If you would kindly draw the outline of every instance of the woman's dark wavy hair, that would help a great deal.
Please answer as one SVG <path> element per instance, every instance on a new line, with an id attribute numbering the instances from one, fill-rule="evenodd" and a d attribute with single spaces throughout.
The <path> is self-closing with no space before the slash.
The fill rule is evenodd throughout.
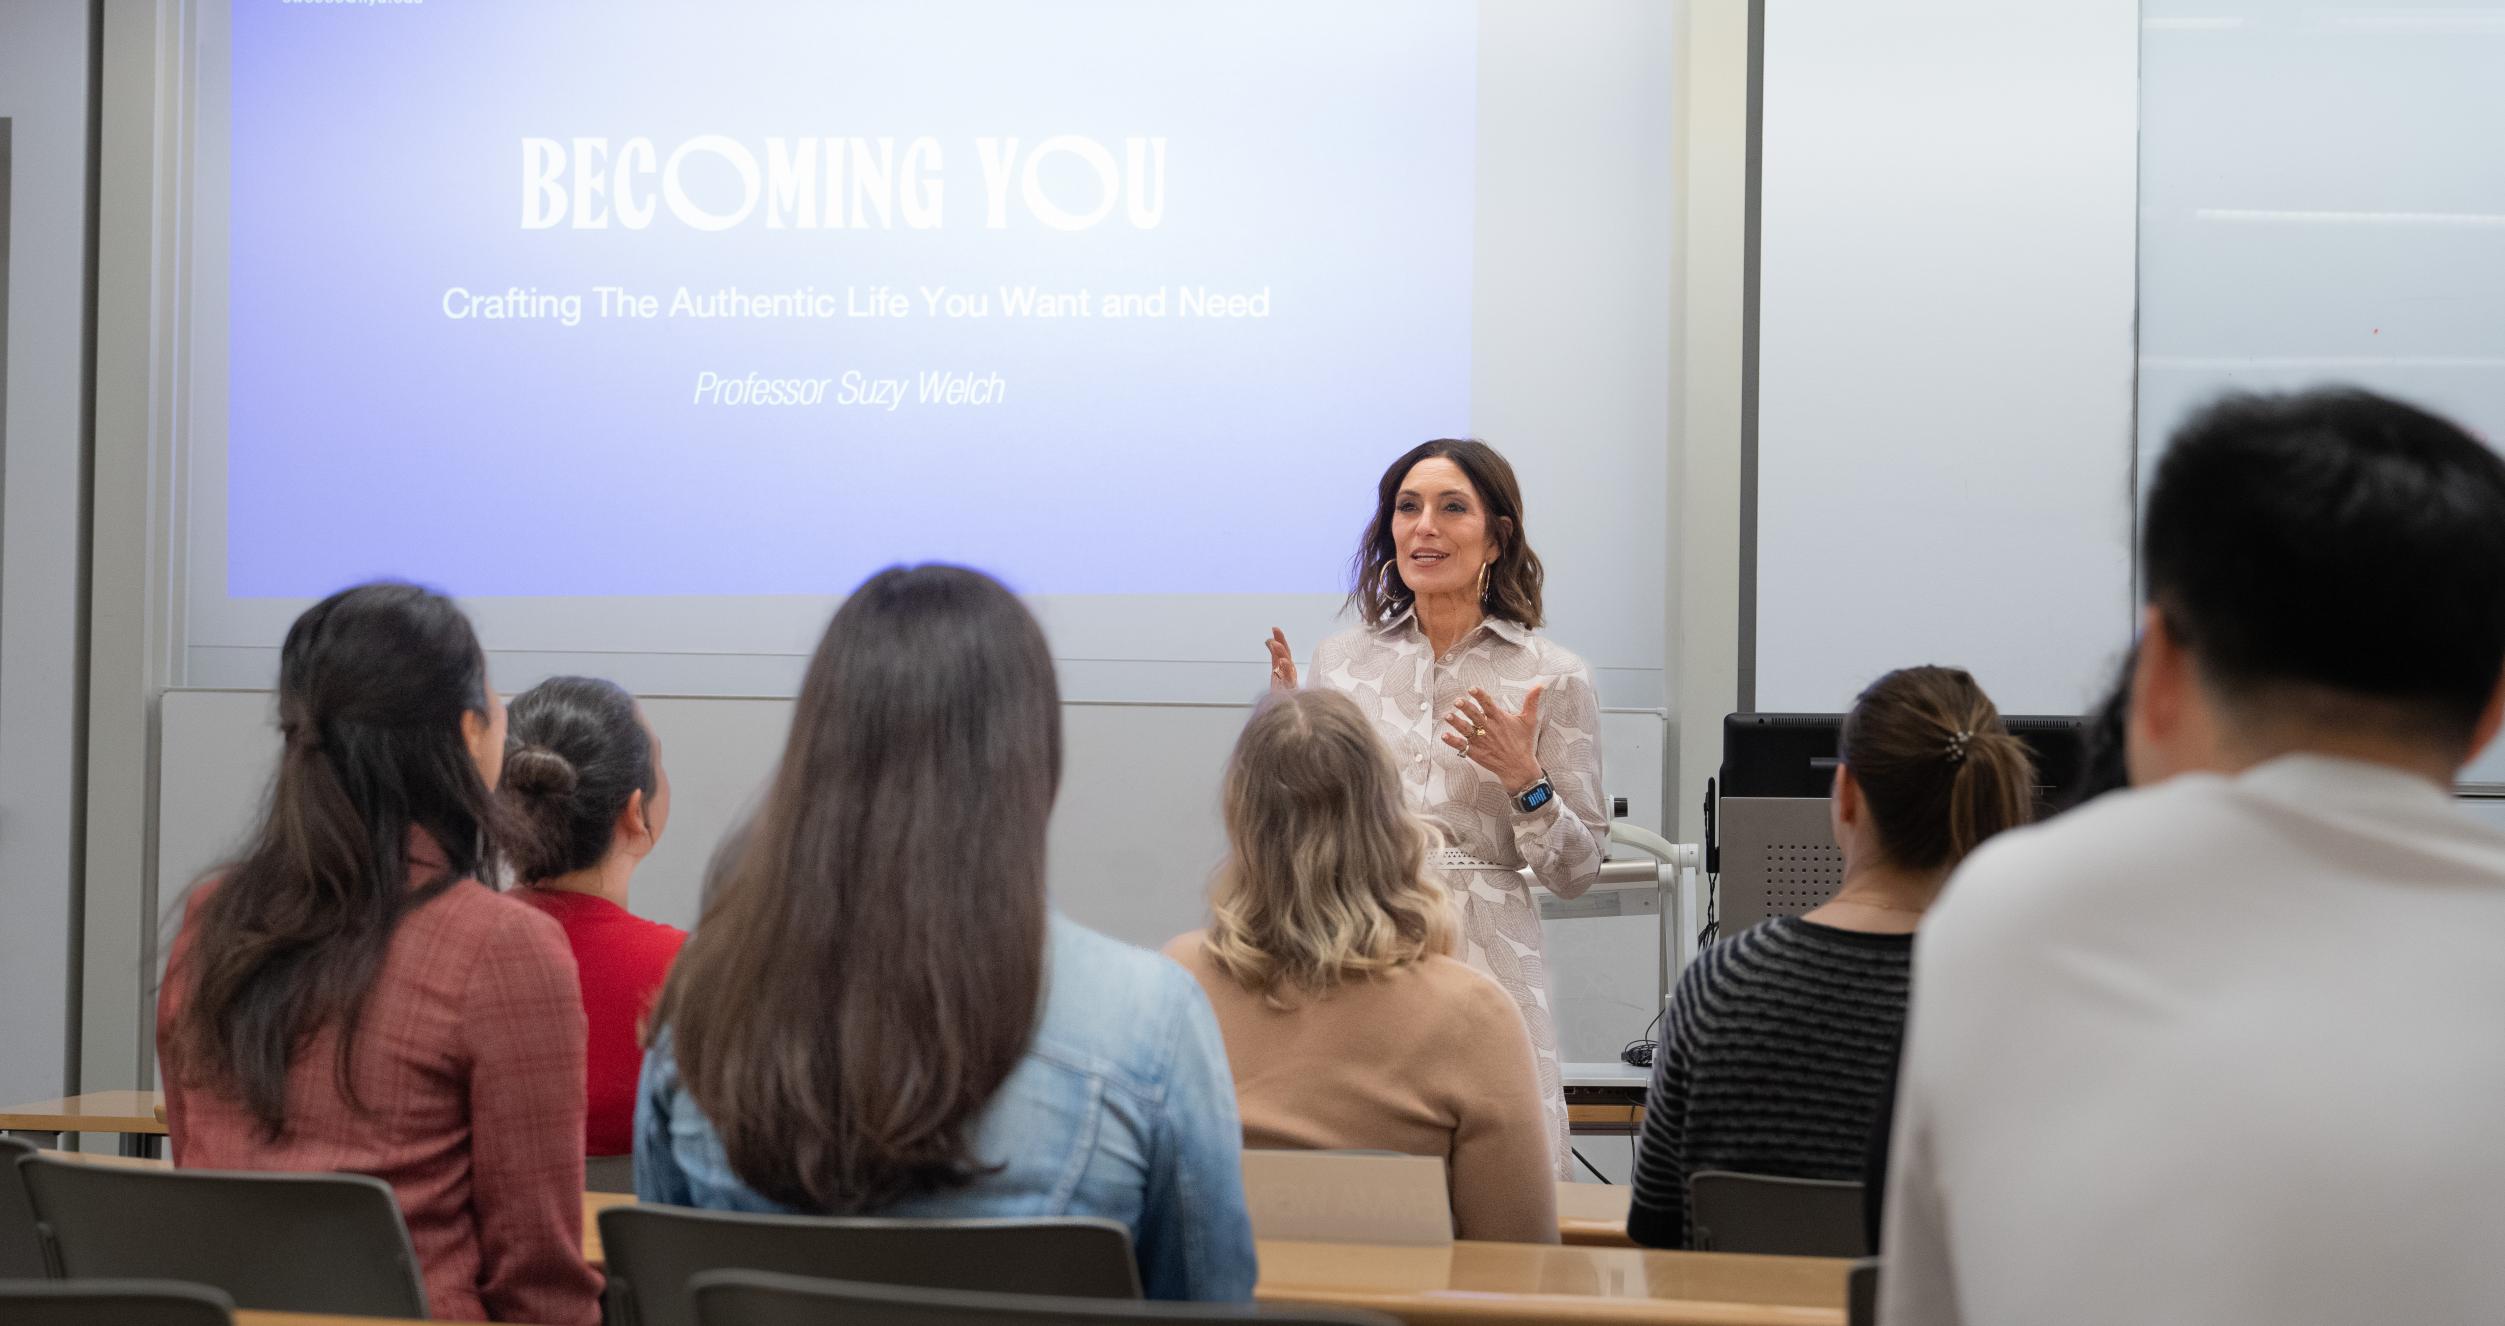
<path id="1" fill-rule="evenodd" d="M 877 1210 L 909 1196 L 964 1184 L 982 1172 L 970 1145 L 979 1114 L 1025 1054 L 1040 1007 L 1044 977 L 1046 829 L 1062 763 L 1058 689 L 1043 632 L 1018 600 L 987 575 L 949 566 L 886 569 L 859 587 L 834 616 L 807 670 L 780 768 L 756 819 L 719 856 L 702 920 L 676 962 L 651 1025 L 655 1039 L 667 1032 L 686 1089 L 716 1127 L 734 1173 L 763 1196 L 786 1207 L 841 1214 Z"/>
<path id="2" fill-rule="evenodd" d="M 607 856 L 619 817 L 638 790 L 649 800 L 659 791 L 653 744 L 632 695 L 613 681 L 562 675 L 544 681 L 510 701 L 504 770 L 499 795 L 514 812 L 514 828 L 505 853 L 518 882 L 536 883 L 592 867 Z"/>
<path id="3" fill-rule="evenodd" d="M 1535 630 L 1543 624 L 1542 593 L 1545 571 L 1526 539 L 1521 490 L 1510 463 L 1487 443 L 1468 439 L 1436 439 L 1411 448 L 1387 467 L 1378 483 L 1378 501 L 1351 566 L 1354 583 L 1347 601 L 1367 626 L 1382 626 L 1410 608 L 1415 598 L 1396 570 L 1398 553 L 1393 533 L 1394 507 L 1404 479 L 1417 464 L 1431 458 L 1448 459 L 1461 469 L 1481 498 L 1485 519 L 1499 551 L 1489 566 L 1481 606 L 1483 612 Z"/>
<path id="4" fill-rule="evenodd" d="M 450 600 L 414 585 L 375 582 L 333 594 L 298 617 L 282 644 L 277 702 L 284 747 L 261 822 L 240 857 L 208 875 L 180 969 L 166 976 L 186 990 L 172 1036 L 184 1077 L 234 1095 L 273 1139 L 283 1133 L 289 1065 L 309 1037 L 325 1026 L 339 1026 L 336 1072 L 343 1095 L 360 1110 L 350 1069 L 364 1006 L 398 923 L 453 884 L 486 872 L 495 847 L 496 806 L 462 733 L 461 715 L 489 709 L 484 658 L 470 623 Z M 412 880 L 409 847 L 413 831 L 423 832 L 440 848 L 448 868 L 430 879 Z"/>

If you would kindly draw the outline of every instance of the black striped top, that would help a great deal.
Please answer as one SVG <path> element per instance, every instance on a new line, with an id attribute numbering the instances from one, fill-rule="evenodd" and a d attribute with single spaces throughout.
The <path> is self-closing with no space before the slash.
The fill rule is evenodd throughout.
<path id="1" fill-rule="evenodd" d="M 1685 1193 L 1690 1173 L 1715 1170 L 1824 1179 L 1861 1180 L 1875 1116 L 1890 1076 L 1905 1015 L 1913 935 L 1858 933 L 1785 916 L 1769 920 L 1705 949 L 1676 983 L 1653 1073 L 1635 1172 L 1628 1234 L 1647 1246 L 1686 1247 L 1691 1242 Z"/>

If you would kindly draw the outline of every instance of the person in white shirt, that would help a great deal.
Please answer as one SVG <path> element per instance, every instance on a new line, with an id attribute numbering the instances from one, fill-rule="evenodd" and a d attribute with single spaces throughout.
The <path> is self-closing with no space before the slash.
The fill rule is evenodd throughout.
<path id="1" fill-rule="evenodd" d="M 2430 1322 L 2505 1321 L 2505 832 L 2472 819 L 2449 796 L 2461 768 L 2496 735 L 2505 702 L 2505 462 L 2451 423 L 2384 398 L 2348 391 L 2221 400 L 2178 431 L 2160 465 L 2141 530 L 2147 595 L 2127 733 L 2133 789 L 1984 845 L 1957 873 L 1920 933 L 1887 1201 L 1880 1318 L 1889 1325 Z"/>

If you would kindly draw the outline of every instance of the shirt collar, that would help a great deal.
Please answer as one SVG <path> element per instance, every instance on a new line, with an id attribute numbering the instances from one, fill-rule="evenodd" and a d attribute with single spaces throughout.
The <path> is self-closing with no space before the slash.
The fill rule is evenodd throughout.
<path id="1" fill-rule="evenodd" d="M 2450 794 L 2422 776 L 2385 764 L 2312 752 L 2297 752 L 2278 756 L 2244 770 L 2235 781 L 2273 798 L 2316 805 L 2345 804 L 2400 809 L 2450 805 Z"/>
<path id="2" fill-rule="evenodd" d="M 1483 629 L 1509 644 L 1519 647 L 1527 645 L 1532 637 L 1529 629 L 1510 619 L 1489 614 L 1475 630 Z M 1414 601 L 1376 629 L 1375 633 L 1380 636 L 1407 634 L 1423 636 L 1422 630 L 1416 626 Z"/>

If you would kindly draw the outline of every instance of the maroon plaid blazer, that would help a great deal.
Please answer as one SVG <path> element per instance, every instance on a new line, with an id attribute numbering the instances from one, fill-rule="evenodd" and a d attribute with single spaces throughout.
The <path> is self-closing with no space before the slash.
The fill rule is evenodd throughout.
<path id="1" fill-rule="evenodd" d="M 520 902 L 464 879 L 405 918 L 395 933 L 365 1008 L 352 1073 L 362 1113 L 338 1089 L 336 1027 L 321 1028 L 291 1062 L 285 1131 L 269 1140 L 241 1103 L 177 1058 L 170 1033 L 184 996 L 183 962 L 206 885 L 190 900 L 158 1003 L 158 1044 L 172 1154 L 177 1167 L 372 1174 L 389 1182 L 397 1194 L 422 1269 L 431 1318 L 591 1326 L 599 1321 L 600 1278 L 582 1258 L 586 1025 L 574 961 L 559 925 Z"/>

